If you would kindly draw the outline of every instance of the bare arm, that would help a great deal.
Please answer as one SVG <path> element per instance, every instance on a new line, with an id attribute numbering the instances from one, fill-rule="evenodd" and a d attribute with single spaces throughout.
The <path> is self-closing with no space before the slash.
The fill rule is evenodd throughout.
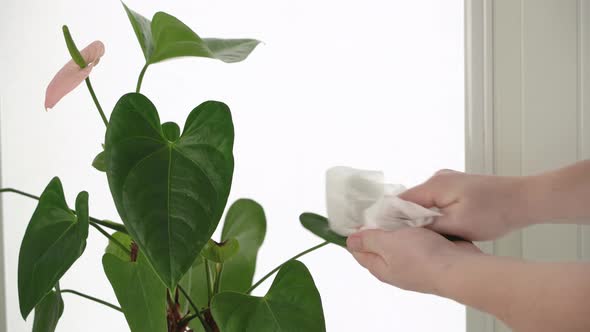
<path id="1" fill-rule="evenodd" d="M 525 201 L 526 215 L 530 216 L 529 223 L 539 223 L 558 220 L 565 222 L 590 223 L 590 160 L 586 160 L 554 171 L 528 177 L 524 180 L 527 196 Z"/>
<path id="2" fill-rule="evenodd" d="M 517 332 L 565 332 L 590 331 L 590 265 L 583 263 L 550 263 L 530 262 L 509 258 L 492 256 L 481 253 L 473 244 L 466 242 L 450 242 L 435 232 L 421 228 L 407 228 L 391 232 L 375 230 L 365 231 L 351 235 L 348 239 L 348 247 L 357 261 L 380 280 L 404 289 L 443 296 L 492 314 L 503 321 Z"/>
<path id="3" fill-rule="evenodd" d="M 571 331 L 590 331 L 590 265 L 581 263 L 535 263 L 507 258 L 484 255 L 467 255 L 455 261 L 442 276 L 438 295 L 444 296 L 494 315 L 518 332 Z"/>

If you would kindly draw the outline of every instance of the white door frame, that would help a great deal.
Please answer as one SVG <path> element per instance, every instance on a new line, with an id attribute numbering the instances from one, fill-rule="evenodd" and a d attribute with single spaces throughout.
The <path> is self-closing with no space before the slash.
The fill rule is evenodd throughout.
<path id="1" fill-rule="evenodd" d="M 493 32 L 493 13 L 492 0 L 465 0 L 465 141 L 465 168 L 468 173 L 489 174 L 494 174 L 493 101 L 493 54 L 492 50 Z M 467 322 L 467 332 L 493 332 L 495 328 L 495 321 L 493 317 L 468 307 L 466 316 Z M 494 250 L 493 242 L 478 243 L 483 250 L 492 254 Z"/>

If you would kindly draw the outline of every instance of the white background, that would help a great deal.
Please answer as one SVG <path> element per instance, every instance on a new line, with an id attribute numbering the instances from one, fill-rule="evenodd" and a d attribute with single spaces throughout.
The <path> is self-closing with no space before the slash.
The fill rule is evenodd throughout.
<path id="1" fill-rule="evenodd" d="M 175 60 L 152 66 L 147 73 L 142 91 L 157 105 L 162 121 L 174 121 L 182 125 L 189 110 L 206 99 L 222 100 L 232 108 L 236 130 L 234 183 L 230 201 L 243 196 L 255 199 L 265 207 L 268 219 L 268 234 L 260 253 L 257 278 L 295 253 L 321 242 L 299 225 L 298 216 L 303 210 L 324 213 L 324 170 L 336 164 L 384 170 L 390 181 L 414 186 L 439 168 L 464 169 L 463 71 L 463 1 L 343 0 L 157 1 L 129 0 L 128 5 L 148 17 L 159 9 L 174 14 L 204 37 L 252 37 L 265 42 L 243 63 L 229 65 L 212 60 L 195 58 Z M 98 38 L 106 44 L 106 53 L 91 77 L 97 93 L 108 114 L 120 95 L 133 90 L 144 59 L 119 1 L 63 1 L 2 0 L 0 15 L 0 71 L 2 163 L 2 184 L 39 194 L 54 174 L 62 178 L 69 203 L 80 190 L 89 190 L 92 216 L 118 220 L 104 175 L 89 167 L 103 140 L 104 127 L 83 85 L 48 112 L 43 111 L 44 88 L 68 57 L 61 33 L 61 24 L 68 24 L 80 48 Z M 464 306 L 436 297 L 403 291 L 379 282 L 354 262 L 346 251 L 331 245 L 302 259 L 312 272 L 322 296 L 329 331 L 464 331 Z M 36 202 L 4 194 L 4 239 L 6 266 L 8 332 L 29 331 L 32 318 L 25 324 L 19 314 L 16 286 L 18 248 Z M 92 230 L 85 253 L 62 280 L 62 286 L 116 301 L 99 263 L 106 241 Z M 66 308 L 57 331 L 127 331 L 123 315 L 65 293 Z"/>

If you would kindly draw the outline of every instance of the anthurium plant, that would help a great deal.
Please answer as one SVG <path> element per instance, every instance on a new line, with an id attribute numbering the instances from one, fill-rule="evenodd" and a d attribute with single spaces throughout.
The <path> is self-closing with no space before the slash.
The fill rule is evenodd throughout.
<path id="1" fill-rule="evenodd" d="M 225 212 L 234 168 L 233 146 L 234 132 L 230 108 L 220 101 L 205 101 L 189 112 L 182 130 L 177 123 L 161 121 L 157 108 L 141 90 L 142 82 L 149 67 L 162 61 L 180 57 L 198 57 L 215 59 L 230 63 L 245 60 L 260 42 L 253 39 L 228 39 L 202 38 L 174 16 L 159 11 L 150 20 L 123 5 L 145 59 L 134 91 L 119 98 L 108 119 L 91 84 L 90 75 L 105 52 L 105 45 L 97 40 L 79 52 L 67 27 L 62 28 L 71 59 L 56 75 L 47 88 L 45 109 L 54 108 L 60 99 L 84 81 L 106 128 L 103 147 L 92 164 L 99 171 L 104 172 L 122 224 L 91 216 L 88 192 L 78 193 L 73 207 L 68 206 L 60 178 L 53 178 L 39 197 L 10 187 L 0 192 L 13 192 L 39 201 L 30 221 L 21 244 L 18 265 L 18 290 L 21 315 L 25 319 L 34 313 L 33 332 L 54 332 L 63 313 L 68 311 L 62 294 L 74 294 L 108 307 L 123 314 L 132 332 L 241 331 L 326 331 L 320 295 L 307 268 L 298 258 L 331 242 L 343 246 L 345 239 L 331 232 L 324 217 L 309 213 L 301 215 L 303 225 L 326 241 L 287 260 L 258 281 L 253 282 L 258 251 L 265 237 L 266 219 L 262 206 L 252 199 L 238 199 Z M 60 280 L 85 250 L 90 230 L 101 233 L 108 241 L 102 261 L 105 275 L 113 289 L 119 304 L 113 304 L 76 290 L 60 287 Z M 277 273 L 265 296 L 251 296 L 252 290 Z M 211 239 L 225 213 L 220 239 Z"/>

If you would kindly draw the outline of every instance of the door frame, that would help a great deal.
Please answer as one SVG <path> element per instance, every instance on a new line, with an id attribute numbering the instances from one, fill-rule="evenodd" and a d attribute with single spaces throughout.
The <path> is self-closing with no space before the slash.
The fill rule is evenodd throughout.
<path id="1" fill-rule="evenodd" d="M 494 148 L 493 85 L 493 0 L 465 0 L 464 6 L 465 36 L 465 168 L 468 173 L 487 174 L 491 175 L 495 173 L 494 164 Z M 495 320 L 491 315 L 483 313 L 472 308 L 466 308 L 466 332 L 493 332 L 495 328 Z M 494 253 L 494 244 L 490 241 L 477 244 L 485 252 Z"/>

